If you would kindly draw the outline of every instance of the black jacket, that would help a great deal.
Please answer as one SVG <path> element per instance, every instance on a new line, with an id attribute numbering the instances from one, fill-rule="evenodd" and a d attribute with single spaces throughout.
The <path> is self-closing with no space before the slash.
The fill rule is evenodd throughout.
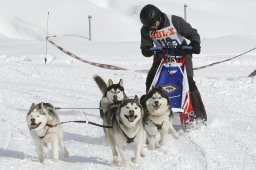
<path id="1" fill-rule="evenodd" d="M 190 24 L 185 21 L 184 19 L 178 16 L 172 15 L 172 21 L 174 26 L 178 33 L 184 37 L 192 42 L 195 42 L 199 44 L 201 43 L 200 39 L 200 35 L 198 33 L 196 29 L 192 28 Z M 146 57 L 149 57 L 153 55 L 153 52 L 149 51 L 149 47 L 150 48 L 154 46 L 153 41 L 150 37 L 149 34 L 149 29 L 143 26 L 142 25 L 141 32 L 141 46 L 140 46 L 142 54 Z M 167 15 L 164 14 L 164 19 L 162 28 L 164 28 L 170 25 L 169 19 L 168 19 Z M 185 41 L 184 43 L 186 43 Z"/>

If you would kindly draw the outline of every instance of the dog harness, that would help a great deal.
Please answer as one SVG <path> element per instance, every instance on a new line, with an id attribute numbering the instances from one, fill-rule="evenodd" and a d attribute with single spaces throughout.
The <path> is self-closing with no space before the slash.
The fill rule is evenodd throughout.
<path id="1" fill-rule="evenodd" d="M 157 128 L 158 130 L 162 129 L 163 123 L 162 121 L 162 124 L 157 124 L 153 122 L 152 122 Z"/>
<path id="2" fill-rule="evenodd" d="M 145 118 L 150 120 L 157 128 L 158 130 L 162 129 L 163 123 L 163 121 L 161 124 L 157 124 L 152 121 L 152 120 L 148 118 L 148 114 L 146 118 L 146 115 Z M 147 124 L 149 123 L 144 123 Z"/>
<path id="3" fill-rule="evenodd" d="M 124 135 L 127 139 L 126 143 L 128 143 L 128 144 L 133 142 L 136 136 L 136 135 L 132 138 L 128 137 L 124 131 L 123 130 L 121 126 L 120 125 L 121 131 L 122 131 Z M 122 121 L 119 121 L 120 124 L 123 124 Z"/>
<path id="4" fill-rule="evenodd" d="M 136 135 L 132 138 L 128 137 L 124 132 L 122 129 L 122 131 L 123 133 L 127 139 L 126 143 L 128 143 L 128 144 L 133 142 L 136 136 Z"/>
<path id="5" fill-rule="evenodd" d="M 47 123 L 46 126 L 47 130 L 46 128 L 45 132 L 43 136 L 39 136 L 40 139 L 43 139 L 46 135 L 50 127 L 51 128 L 56 127 L 54 125 L 50 124 Z"/>

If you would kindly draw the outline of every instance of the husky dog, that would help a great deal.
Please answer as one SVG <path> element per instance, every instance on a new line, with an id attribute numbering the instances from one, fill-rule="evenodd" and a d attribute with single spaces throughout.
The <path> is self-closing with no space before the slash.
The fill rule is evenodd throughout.
<path id="1" fill-rule="evenodd" d="M 159 143 L 162 147 L 165 143 L 166 137 L 169 131 L 172 133 L 173 137 L 178 138 L 178 134 L 174 128 L 172 123 L 173 113 L 171 109 L 171 105 L 169 104 L 169 100 L 168 98 L 163 92 L 161 88 L 153 88 L 148 94 L 142 98 L 141 99 L 141 103 L 144 109 L 145 115 L 143 121 L 143 125 L 145 129 L 147 135 L 146 142 L 147 143 L 150 150 L 155 150 L 156 146 L 156 143 L 155 138 L 158 132 L 160 133 L 160 139 Z"/>
<path id="2" fill-rule="evenodd" d="M 51 104 L 47 103 L 43 103 L 35 104 L 33 102 L 28 113 L 27 114 L 26 118 L 31 135 L 35 143 L 36 149 L 38 156 L 39 162 L 43 162 L 45 157 L 47 157 L 48 151 L 47 143 L 51 142 L 52 144 L 53 156 L 54 161 L 57 161 L 59 156 L 58 151 L 58 146 L 60 146 L 62 152 L 64 157 L 68 157 L 69 155 L 68 151 L 64 145 L 63 138 L 63 131 L 60 125 L 58 125 L 60 122 L 57 114 L 55 109 Z"/>
<path id="3" fill-rule="evenodd" d="M 120 103 L 125 99 L 127 99 L 127 97 L 124 91 L 123 82 L 123 81 L 121 78 L 118 84 L 113 84 L 113 82 L 110 78 L 108 81 L 108 86 L 105 82 L 100 76 L 97 75 L 93 77 L 96 83 L 100 89 L 103 95 L 103 96 L 100 101 L 100 105 L 101 109 L 100 114 L 102 119 L 104 116 L 104 114 L 108 112 L 109 105 L 112 103 Z"/>
<path id="4" fill-rule="evenodd" d="M 125 147 L 127 143 L 135 143 L 135 158 L 132 159 L 133 162 L 139 162 L 141 157 L 145 155 L 142 149 L 143 137 L 143 127 L 142 123 L 143 115 L 143 109 L 139 102 L 138 96 L 135 96 L 134 99 L 128 99 L 124 100 L 121 104 L 117 105 L 113 104 L 110 105 L 109 110 L 106 117 L 108 125 L 113 125 L 113 128 L 106 129 L 105 134 L 107 139 L 111 146 L 113 157 L 113 163 L 118 163 L 118 153 L 119 153 L 123 161 L 126 168 L 131 166 L 131 161 L 129 160 L 125 151 Z"/>

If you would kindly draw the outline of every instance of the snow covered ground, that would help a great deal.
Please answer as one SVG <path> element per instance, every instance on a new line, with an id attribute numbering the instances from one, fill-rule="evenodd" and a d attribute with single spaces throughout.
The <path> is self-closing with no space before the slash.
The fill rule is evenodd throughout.
<path id="1" fill-rule="evenodd" d="M 48 57 L 49 64 L 44 65 L 44 54 L 18 54 L 18 48 L 10 48 L 17 54 L 9 55 L 0 54 L 0 108 L 1 112 L 0 117 L 0 169 L 110 169 L 115 168 L 111 163 L 112 156 L 110 148 L 105 141 L 102 129 L 91 125 L 77 124 L 73 123 L 63 125 L 66 145 L 70 153 L 70 159 L 61 158 L 59 162 L 55 163 L 49 158 L 42 164 L 36 161 L 36 154 L 34 144 L 31 138 L 26 124 L 25 117 L 32 102 L 49 102 L 59 107 L 98 107 L 101 94 L 92 78 L 96 73 L 107 79 L 111 78 L 116 82 L 123 78 L 126 92 L 128 96 L 141 95 L 145 92 L 145 84 L 146 72 L 138 72 L 134 70 L 146 70 L 150 68 L 152 58 L 144 58 L 134 50 L 138 42 L 131 43 L 125 42 L 119 44 L 110 42 L 105 46 L 98 42 L 91 43 L 85 42 L 82 46 L 96 48 L 101 46 L 101 50 L 95 52 L 95 55 L 88 55 L 81 50 L 78 54 L 85 59 L 114 65 L 129 69 L 128 71 L 115 71 L 94 67 L 71 58 L 64 54 L 54 50 Z M 204 69 L 195 71 L 195 79 L 203 97 L 209 118 L 207 127 L 202 128 L 185 134 L 176 140 L 169 136 L 167 145 L 155 151 L 146 150 L 146 156 L 139 165 L 134 165 L 134 169 L 256 169 L 256 150 L 254 144 L 256 139 L 255 126 L 256 79 L 247 77 L 256 67 L 255 52 L 249 54 L 228 62 Z M 76 120 L 89 120 L 94 122 L 101 123 L 98 110 L 80 110 L 73 109 L 59 111 L 61 121 Z M 205 55 L 194 56 L 194 67 L 200 66 L 231 57 L 234 54 Z M 36 48 L 33 43 L 23 43 L 26 48 L 32 50 Z M 120 52 L 113 50 L 104 55 L 110 46 L 116 47 Z M 120 54 L 125 46 L 131 52 Z M 61 46 L 65 46 L 66 42 L 57 41 Z M 1 42 L 1 49 L 8 50 Z M 129 152 L 132 157 L 131 148 Z M 44 46 L 44 42 L 39 45 Z"/>
<path id="2" fill-rule="evenodd" d="M 141 95 L 145 93 L 145 86 L 146 72 L 152 64 L 152 58 L 145 58 L 140 54 L 138 38 L 134 33 L 139 36 L 139 25 L 135 28 L 130 30 L 125 36 L 115 37 L 113 41 L 109 40 L 109 34 L 104 42 L 98 37 L 99 41 L 88 42 L 87 40 L 74 37 L 63 37 L 51 38 L 54 42 L 86 60 L 114 65 L 129 69 L 125 71 L 118 71 L 108 70 L 89 65 L 76 60 L 59 51 L 56 47 L 48 43 L 48 63 L 44 65 L 45 49 L 45 42 L 40 40 L 41 29 L 34 29 L 35 36 L 23 30 L 36 27 L 32 24 L 46 6 L 41 4 L 43 9 L 33 11 L 38 15 L 32 16 L 27 12 L 23 13 L 15 5 L 15 9 L 8 13 L 6 9 L 1 11 L 5 20 L 1 20 L 0 41 L 0 169 L 50 169 L 64 170 L 77 169 L 123 169 L 122 164 L 118 166 L 111 165 L 112 158 L 111 149 L 105 141 L 103 129 L 91 125 L 70 123 L 63 125 L 64 133 L 64 141 L 71 157 L 65 160 L 62 156 L 58 162 L 53 162 L 52 156 L 42 164 L 37 161 L 35 147 L 26 124 L 26 115 L 32 102 L 48 102 L 57 107 L 97 107 L 102 94 L 91 77 L 96 74 L 100 75 L 107 81 L 110 77 L 115 82 L 123 79 L 126 92 L 128 96 Z M 256 136 L 256 116 L 255 111 L 256 97 L 256 77 L 247 77 L 256 67 L 256 52 L 254 51 L 235 59 L 212 67 L 195 71 L 195 79 L 202 95 L 208 115 L 207 126 L 184 134 L 177 141 L 169 135 L 167 145 L 154 151 L 149 151 L 144 144 L 146 155 L 140 164 L 133 165 L 133 169 L 144 169 L 207 170 L 222 170 L 226 169 L 239 170 L 251 170 L 256 169 L 256 150 L 255 146 Z M 227 35 L 219 38 L 202 38 L 202 54 L 194 56 L 194 68 L 232 57 L 256 46 L 256 35 L 253 31 L 247 35 L 237 35 L 237 30 L 220 32 L 216 35 Z M 125 3 L 128 7 L 123 6 L 117 1 L 110 1 L 117 3 L 112 4 L 107 1 L 91 1 L 86 9 L 95 8 L 95 14 L 101 10 L 111 11 L 111 15 L 119 14 L 134 23 L 138 12 L 131 13 L 130 9 L 137 9 L 145 2 L 137 4 L 131 1 Z M 84 110 L 72 109 L 59 111 L 61 121 L 78 120 L 87 120 L 102 124 L 98 110 Z M 5 17 L 12 12 L 21 15 L 21 17 L 34 20 L 30 22 L 24 22 L 20 20 L 13 24 L 15 17 Z M 62 12 L 69 8 L 65 5 L 70 4 L 67 0 L 62 3 L 62 8 L 52 5 L 57 9 L 56 13 L 65 16 Z M 79 32 L 76 26 L 79 19 L 62 31 L 69 34 L 68 30 Z M 192 25 L 197 25 L 207 36 L 212 36 L 205 33 L 214 31 L 203 26 L 198 26 L 194 17 Z M 209 10 L 208 14 L 217 19 L 216 12 L 223 16 L 224 12 L 220 10 Z M 211 9 L 220 7 L 220 1 L 213 1 Z M 194 8 L 193 13 L 199 15 L 198 12 L 204 8 L 198 5 Z M 80 6 L 83 1 L 76 1 L 71 8 Z M 129 157 L 133 157 L 132 146 L 128 146 Z M 255 2 L 247 0 L 242 5 L 250 4 L 255 7 Z M 59 20 L 57 25 L 52 25 L 52 29 L 65 23 Z M 158 5 L 167 8 L 167 0 Z M 239 5 L 236 0 L 230 11 Z M 241 20 L 241 16 L 231 17 L 235 20 Z M 13 0 L 3 3 L 10 6 Z M 14 28 L 25 28 L 23 29 L 8 29 L 10 25 Z M 172 1 L 171 4 L 183 4 Z M 249 10 L 242 14 L 250 14 Z M 74 11 L 69 14 L 76 15 Z M 192 2 L 190 6 L 196 6 Z"/>

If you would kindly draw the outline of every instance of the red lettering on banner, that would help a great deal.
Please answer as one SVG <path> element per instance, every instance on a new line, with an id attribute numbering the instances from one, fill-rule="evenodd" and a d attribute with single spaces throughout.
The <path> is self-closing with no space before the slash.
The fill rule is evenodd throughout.
<path id="1" fill-rule="evenodd" d="M 151 36 L 150 37 L 154 39 L 155 37 L 156 39 L 156 32 L 151 32 Z"/>
<path id="2" fill-rule="evenodd" d="M 161 32 L 156 32 L 156 37 L 158 38 L 162 38 Z"/>
<path id="3" fill-rule="evenodd" d="M 175 34 L 174 28 L 169 28 L 167 32 L 164 31 L 166 30 L 156 31 L 151 32 L 150 37 L 154 39 L 155 38 L 161 38 L 169 36 L 167 35 L 171 35 Z"/>
<path id="4" fill-rule="evenodd" d="M 168 32 L 167 34 L 164 30 L 160 31 L 162 32 L 162 37 L 164 37 L 168 36 Z"/>
<path id="5" fill-rule="evenodd" d="M 169 31 L 169 35 L 171 35 L 175 34 L 174 28 L 170 28 L 168 29 Z"/>

